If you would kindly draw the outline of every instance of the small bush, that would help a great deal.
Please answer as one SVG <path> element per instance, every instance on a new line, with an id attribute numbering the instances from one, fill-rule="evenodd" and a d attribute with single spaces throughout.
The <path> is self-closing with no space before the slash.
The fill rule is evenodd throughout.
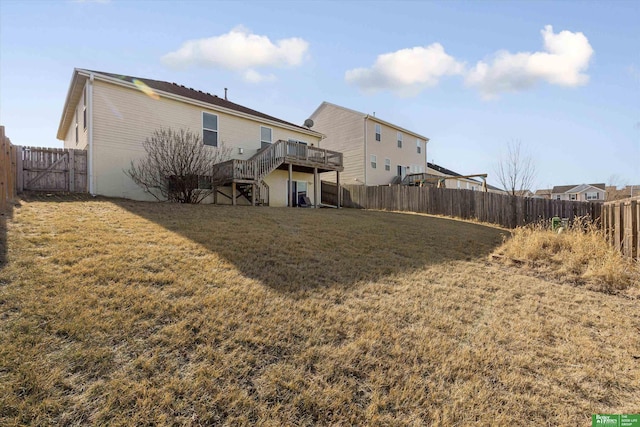
<path id="1" fill-rule="evenodd" d="M 625 290 L 632 286 L 636 287 L 640 281 L 640 270 L 639 263 L 625 257 L 607 242 L 602 231 L 590 221 L 578 219 L 571 226 L 553 231 L 548 222 L 517 228 L 507 240 L 492 254 L 492 258 L 508 264 L 517 264 L 562 281 L 580 285 L 587 285 L 589 288 L 609 293 Z"/>

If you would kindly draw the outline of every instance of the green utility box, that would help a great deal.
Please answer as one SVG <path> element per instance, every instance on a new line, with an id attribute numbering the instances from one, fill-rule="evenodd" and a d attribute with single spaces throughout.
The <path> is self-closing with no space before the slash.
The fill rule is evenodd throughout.
<path id="1" fill-rule="evenodd" d="M 556 216 L 557 217 L 553 217 L 551 221 L 552 223 L 552 230 L 555 231 L 559 228 L 562 227 L 562 222 L 561 218 Z"/>

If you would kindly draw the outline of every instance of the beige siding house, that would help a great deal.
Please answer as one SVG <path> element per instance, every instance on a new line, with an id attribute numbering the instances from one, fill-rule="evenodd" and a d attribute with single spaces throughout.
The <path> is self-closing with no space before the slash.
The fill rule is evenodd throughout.
<path id="1" fill-rule="evenodd" d="M 603 202 L 606 196 L 605 185 L 604 183 L 598 183 L 596 184 L 566 185 L 562 186 L 554 186 L 551 192 L 551 200 L 591 201 L 598 201 Z"/>
<path id="2" fill-rule="evenodd" d="M 386 185 L 397 181 L 409 173 L 424 173 L 426 169 L 426 155 L 428 138 L 368 114 L 362 113 L 324 101 L 310 117 L 314 121 L 313 129 L 326 135 L 320 143 L 322 148 L 342 152 L 344 157 L 344 169 L 341 182 L 345 184 Z M 333 173 L 322 178 L 329 181 L 335 181 Z"/>
<path id="3" fill-rule="evenodd" d="M 224 145 L 231 153 L 231 158 L 223 168 L 227 175 L 219 184 L 215 199 L 216 203 L 243 204 L 262 203 L 274 206 L 296 205 L 302 196 L 307 196 L 314 205 L 319 198 L 319 174 L 325 172 L 337 172 L 342 170 L 342 154 L 319 149 L 322 134 L 231 102 L 224 98 L 173 83 L 75 68 L 65 104 L 57 135 L 64 143 L 64 147 L 88 150 L 89 193 L 140 200 L 155 200 L 130 179 L 124 172 L 133 160 L 141 159 L 145 154 L 142 144 L 154 131 L 162 128 L 187 129 L 201 135 L 204 144 L 215 150 Z"/>

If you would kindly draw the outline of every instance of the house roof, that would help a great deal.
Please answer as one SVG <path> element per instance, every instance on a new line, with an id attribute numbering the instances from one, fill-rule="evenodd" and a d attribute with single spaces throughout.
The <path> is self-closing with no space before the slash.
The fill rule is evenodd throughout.
<path id="1" fill-rule="evenodd" d="M 430 162 L 427 162 L 427 167 L 433 170 L 435 170 L 445 175 L 451 176 L 452 177 L 461 176 L 463 175 L 451 170 Z M 488 189 L 491 189 L 497 191 L 505 191 L 497 187 L 491 185 L 487 183 L 486 185 Z M 463 178 L 468 180 L 480 183 L 477 179 L 469 178 Z"/>
<path id="2" fill-rule="evenodd" d="M 335 104 L 325 101 L 323 101 L 316 109 L 311 115 L 310 117 L 314 117 L 321 109 L 327 106 L 332 106 L 343 110 L 348 111 L 361 116 L 362 118 L 366 118 L 385 125 L 396 129 L 402 132 L 424 140 L 428 143 L 430 139 L 425 136 L 421 135 L 409 130 L 394 124 L 378 118 L 374 115 L 367 114 L 348 108 Z"/>
<path id="3" fill-rule="evenodd" d="M 554 186 L 552 190 L 552 194 L 575 193 L 579 193 L 584 191 L 590 187 L 593 187 L 600 190 L 605 191 L 605 183 L 599 183 L 597 184 L 588 184 L 572 185 Z"/>
<path id="4" fill-rule="evenodd" d="M 301 132 L 318 136 L 323 135 L 309 129 L 275 117 L 230 101 L 212 94 L 170 82 L 92 70 L 82 69 L 75 69 L 65 106 L 58 133 L 58 139 L 64 139 L 66 131 L 71 123 L 73 114 L 69 114 L 68 108 L 72 110 L 79 99 L 84 83 L 90 75 L 104 80 L 123 83 L 133 89 L 142 90 L 149 88 L 158 95 L 164 95 L 168 94 L 211 105 L 216 109 L 221 109 L 260 119 L 278 123 L 295 129 Z M 80 85 L 80 90 L 76 87 Z"/>
<path id="5" fill-rule="evenodd" d="M 536 190 L 534 194 L 538 196 L 550 195 L 552 191 L 551 189 L 538 189 L 540 190 Z"/>
<path id="6" fill-rule="evenodd" d="M 462 174 L 460 174 L 451 170 L 438 165 L 434 163 L 427 162 L 427 167 L 449 176 L 462 176 Z M 469 180 L 475 181 L 477 181 L 473 179 Z"/>

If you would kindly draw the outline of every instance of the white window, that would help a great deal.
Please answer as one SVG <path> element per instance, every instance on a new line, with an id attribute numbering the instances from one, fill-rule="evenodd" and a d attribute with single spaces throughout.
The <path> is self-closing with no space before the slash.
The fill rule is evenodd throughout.
<path id="1" fill-rule="evenodd" d="M 218 146 L 218 116 L 214 114 L 203 112 L 203 144 L 216 147 Z"/>
<path id="2" fill-rule="evenodd" d="M 87 88 L 84 93 L 83 98 L 83 127 L 86 131 L 87 127 L 87 101 L 88 85 Z"/>
<path id="3" fill-rule="evenodd" d="M 385 161 L 385 171 L 390 171 L 390 159 L 386 158 Z"/>
<path id="4" fill-rule="evenodd" d="M 371 155 L 370 157 L 371 167 L 372 169 L 376 169 L 377 165 L 377 156 L 375 155 Z"/>
<path id="5" fill-rule="evenodd" d="M 577 200 L 577 195 L 575 194 L 570 194 L 570 200 Z"/>
<path id="6" fill-rule="evenodd" d="M 398 148 L 402 148 L 402 146 L 403 136 L 401 132 L 397 132 L 397 144 Z"/>
<path id="7" fill-rule="evenodd" d="M 599 198 L 599 193 L 597 192 L 590 192 L 592 193 L 587 192 L 586 195 L 586 200 L 598 200 Z"/>
<path id="8" fill-rule="evenodd" d="M 77 145 L 79 141 L 78 120 L 78 111 L 76 108 L 75 115 L 75 144 Z"/>
<path id="9" fill-rule="evenodd" d="M 559 195 L 557 195 L 556 198 L 556 200 L 561 200 L 561 196 Z"/>
<path id="10" fill-rule="evenodd" d="M 379 124 L 375 124 L 375 137 L 376 141 L 381 141 L 381 127 Z"/>
<path id="11" fill-rule="evenodd" d="M 421 143 L 420 139 L 416 139 L 417 149 L 417 153 L 420 154 L 421 152 Z"/>
<path id="12" fill-rule="evenodd" d="M 265 147 L 267 145 L 272 143 L 272 129 L 267 127 L 261 126 L 260 129 L 261 147 Z"/>

